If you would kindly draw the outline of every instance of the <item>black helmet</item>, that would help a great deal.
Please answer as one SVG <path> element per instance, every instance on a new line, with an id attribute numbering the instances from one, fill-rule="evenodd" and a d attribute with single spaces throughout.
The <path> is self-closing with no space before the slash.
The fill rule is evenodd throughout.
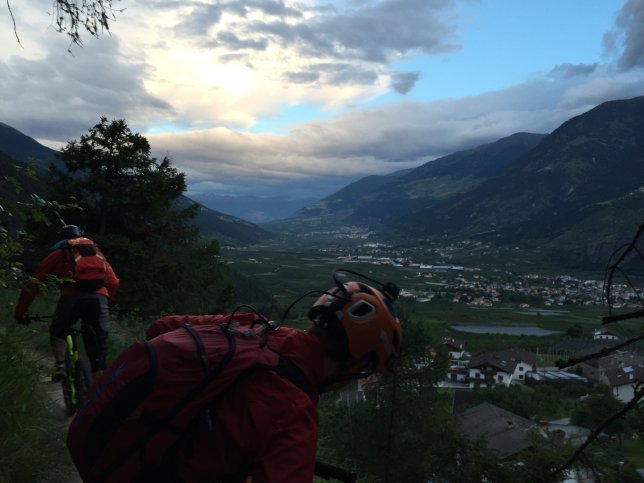
<path id="1" fill-rule="evenodd" d="M 74 225 L 63 225 L 58 232 L 59 239 L 67 239 L 81 237 L 82 233 L 78 226 Z"/>

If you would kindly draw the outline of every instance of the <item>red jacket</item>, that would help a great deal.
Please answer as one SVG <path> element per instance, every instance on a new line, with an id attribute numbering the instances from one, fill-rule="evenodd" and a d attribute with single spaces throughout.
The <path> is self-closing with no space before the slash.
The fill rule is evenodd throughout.
<path id="1" fill-rule="evenodd" d="M 51 275 L 63 278 L 72 278 L 73 276 L 71 263 L 60 247 L 49 253 L 41 262 L 29 281 L 21 291 L 15 310 L 15 315 L 19 317 L 24 316 L 27 312 L 33 301 L 39 292 L 39 285 L 46 280 L 47 276 Z M 109 263 L 107 263 L 107 275 L 104 286 L 94 292 L 105 295 L 111 298 L 115 297 L 119 287 L 120 282 Z M 60 295 L 72 295 L 86 292 L 76 290 L 72 287 L 66 287 L 60 286 Z"/>
<path id="2" fill-rule="evenodd" d="M 214 416 L 212 432 L 198 436 L 192 445 L 193 452 L 188 456 L 181 456 L 177 463 L 178 474 L 185 482 L 213 481 L 214 477 L 233 476 L 232 481 L 244 482 L 250 476 L 253 483 L 298 483 L 313 481 L 318 431 L 317 404 L 318 400 L 317 392 L 308 395 L 288 380 L 272 372 L 262 370 L 246 378 L 231 390 L 222 401 L 211 409 Z M 319 339 L 309 332 L 282 327 L 269 336 L 269 347 L 287 357 L 303 371 L 314 391 L 323 375 L 323 350 Z M 188 321 L 195 326 L 195 320 Z"/>

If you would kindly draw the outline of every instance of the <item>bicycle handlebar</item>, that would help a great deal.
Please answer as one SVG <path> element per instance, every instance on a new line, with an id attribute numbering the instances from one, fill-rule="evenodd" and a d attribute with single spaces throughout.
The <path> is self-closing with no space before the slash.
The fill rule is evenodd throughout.
<path id="1" fill-rule="evenodd" d="M 357 474 L 354 472 L 317 460 L 316 459 L 314 474 L 326 480 L 333 479 L 346 483 L 355 483 L 357 480 Z"/>
<path id="2" fill-rule="evenodd" d="M 24 320 L 28 322 L 42 322 L 47 321 L 53 319 L 53 315 L 27 315 L 23 317 Z"/>

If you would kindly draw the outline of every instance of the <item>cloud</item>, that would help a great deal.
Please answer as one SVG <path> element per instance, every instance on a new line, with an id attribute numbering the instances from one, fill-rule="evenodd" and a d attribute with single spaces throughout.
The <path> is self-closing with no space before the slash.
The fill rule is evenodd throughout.
<path id="1" fill-rule="evenodd" d="M 385 65 L 412 53 L 432 54 L 453 52 L 459 48 L 454 42 L 454 28 L 443 19 L 445 10 L 451 8 L 453 0 L 382 0 L 374 2 L 354 2 L 343 8 L 315 8 L 299 5 L 300 11 L 281 2 L 232 2 L 214 5 L 197 5 L 179 19 L 174 32 L 184 36 L 199 36 L 198 45 L 204 48 L 217 48 L 233 51 L 252 51 L 254 56 L 266 50 L 268 56 L 279 49 L 287 62 L 298 67 L 285 77 L 290 80 L 309 78 L 306 74 L 316 73 L 321 64 L 346 66 L 349 61 L 359 75 L 348 75 L 349 69 L 344 68 L 345 75 L 316 77 L 318 82 L 334 85 L 346 83 L 349 78 L 355 79 L 360 83 L 376 82 Z"/>
<path id="2" fill-rule="evenodd" d="M 617 52 L 620 54 L 617 63 L 619 67 L 626 70 L 635 67 L 644 67 L 644 3 L 640 0 L 627 0 L 618 13 L 616 19 L 614 28 L 605 34 L 604 39 L 604 46 L 608 51 L 613 53 Z"/>
<path id="3" fill-rule="evenodd" d="M 28 135 L 39 138 L 64 140 L 77 135 L 99 121 L 100 116 L 125 118 L 134 123 L 145 123 L 156 117 L 172 115 L 172 107 L 163 99 L 150 95 L 144 87 L 143 80 L 150 67 L 144 63 L 126 63 L 121 60 L 118 42 L 115 38 L 102 38 L 93 42 L 91 48 L 75 50 L 73 58 L 59 43 L 51 45 L 41 60 L 14 56 L 0 62 L 0 91 L 12 95 L 3 95 L 0 101 L 0 118 Z"/>
<path id="4" fill-rule="evenodd" d="M 278 186 L 282 193 L 299 187 L 300 192 L 321 197 L 344 186 L 349 182 L 371 174 L 387 174 L 394 170 L 412 167 L 459 150 L 468 149 L 519 132 L 549 133 L 567 120 L 586 111 L 607 100 L 629 98 L 644 94 L 641 75 L 615 71 L 605 67 L 573 69 L 578 75 L 549 76 L 489 93 L 457 99 L 428 102 L 402 102 L 365 109 L 357 109 L 325 120 L 298 125 L 286 136 L 232 132 L 224 129 L 216 129 L 180 134 L 160 134 L 149 137 L 154 150 L 171 153 L 175 164 L 193 183 L 212 181 L 224 183 L 229 189 L 240 190 L 250 187 L 268 194 Z"/>
<path id="5" fill-rule="evenodd" d="M 556 66 L 551 70 L 549 75 L 556 77 L 568 78 L 573 77 L 580 75 L 584 76 L 593 73 L 598 67 L 599 63 L 589 64 L 576 64 L 564 63 Z"/>
<path id="6" fill-rule="evenodd" d="M 392 77 L 391 85 L 394 90 L 399 93 L 404 95 L 411 91 L 415 85 L 419 78 L 420 73 L 416 72 L 410 72 L 406 73 L 395 73 Z"/>
<path id="7" fill-rule="evenodd" d="M 269 194 L 277 191 L 294 196 L 324 196 L 368 174 L 386 174 L 522 131 L 543 133 L 552 131 L 563 122 L 607 100 L 629 98 L 644 94 L 641 19 L 644 2 L 627 0 L 605 40 L 607 48 L 612 45 L 615 64 L 562 63 L 528 81 L 480 95 L 436 101 L 398 100 L 386 103 L 384 95 L 392 89 L 399 94 L 417 93 L 420 71 L 391 72 L 418 53 L 446 57 L 459 49 L 454 21 L 446 16 L 454 11 L 453 0 L 350 0 L 314 7 L 311 2 L 240 0 L 212 3 L 151 0 L 120 16 L 114 27 L 114 36 L 86 40 L 84 49 L 75 49 L 73 58 L 67 52 L 68 41 L 50 31 L 38 34 L 35 25 L 21 16 L 25 47 L 18 55 L 0 57 L 0 90 L 11 95 L 0 96 L 0 120 L 37 139 L 62 142 L 80 137 L 103 116 L 125 119 L 133 130 L 147 136 L 157 157 L 168 154 L 191 186 L 214 186 L 219 192 Z M 312 106 L 326 117 L 322 121 L 293 123 L 285 136 L 253 132 L 259 121 L 283 116 L 283 108 Z M 15 41 L 6 31 L 0 39 Z"/>

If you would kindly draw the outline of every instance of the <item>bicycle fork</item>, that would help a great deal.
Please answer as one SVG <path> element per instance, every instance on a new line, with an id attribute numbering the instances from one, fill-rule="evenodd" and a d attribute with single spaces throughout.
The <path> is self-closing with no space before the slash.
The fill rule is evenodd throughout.
<path id="1" fill-rule="evenodd" d="M 76 384 L 75 378 L 76 379 L 75 369 L 77 365 L 79 357 L 74 338 L 70 333 L 66 337 L 67 351 L 66 349 L 67 369 L 67 376 L 68 380 L 66 384 L 71 403 L 75 406 L 79 403 Z"/>

